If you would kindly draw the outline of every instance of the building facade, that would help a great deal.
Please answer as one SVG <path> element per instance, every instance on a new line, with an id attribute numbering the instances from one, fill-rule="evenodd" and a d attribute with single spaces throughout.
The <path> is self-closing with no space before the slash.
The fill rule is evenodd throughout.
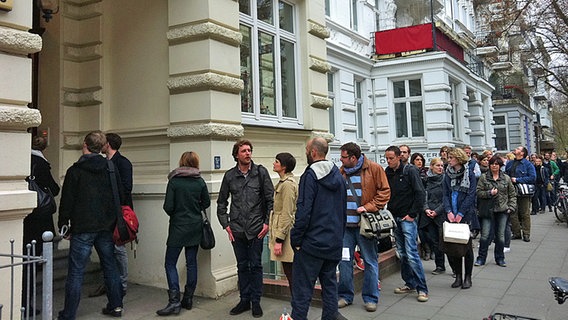
<path id="1" fill-rule="evenodd" d="M 328 60 L 332 69 L 328 75 L 329 91 L 334 104 L 330 116 L 331 129 L 335 137 L 332 153 L 333 159 L 338 162 L 339 148 L 344 142 L 357 141 L 367 155 L 384 165 L 383 152 L 390 145 L 409 145 L 413 152 L 421 152 L 429 159 L 438 155 L 439 147 L 471 145 L 475 151 L 494 148 L 494 140 L 492 120 L 493 114 L 491 95 L 493 87 L 488 81 L 491 70 L 474 53 L 475 14 L 472 1 L 349 1 L 327 0 L 326 22 L 331 34 L 328 40 Z M 436 24 L 432 27 L 432 16 Z"/>
<path id="2" fill-rule="evenodd" d="M 270 169 L 276 153 L 288 150 L 298 158 L 298 173 L 306 164 L 304 147 L 307 140 L 315 135 L 329 138 L 328 108 L 326 39 L 329 35 L 325 22 L 324 0 L 260 1 L 213 0 L 205 1 L 170 0 L 166 1 L 136 0 L 115 1 L 69 0 L 59 2 L 60 11 L 47 23 L 41 19 L 38 27 L 44 29 L 41 36 L 32 33 L 35 8 L 30 1 L 14 1 L 10 11 L 0 10 L 0 77 L 8 84 L 0 88 L 0 142 L 4 164 L 0 170 L 0 234 L 0 252 L 8 252 L 9 238 L 22 239 L 21 219 L 34 207 L 34 194 L 28 191 L 24 178 L 29 174 L 31 134 L 26 129 L 33 127 L 50 138 L 46 156 L 51 162 L 54 174 L 62 183 L 65 170 L 79 158 L 83 136 L 92 129 L 120 133 L 124 141 L 121 152 L 132 161 L 134 173 L 133 197 L 140 222 L 140 240 L 136 258 L 130 257 L 129 281 L 147 285 L 166 287 L 163 265 L 168 219 L 162 209 L 168 172 L 177 166 L 180 155 L 187 150 L 197 151 L 201 158 L 201 170 L 212 196 L 212 222 L 216 221 L 216 197 L 223 174 L 235 164 L 230 152 L 236 139 L 245 138 L 254 143 L 254 160 Z M 199 282 L 196 294 L 216 297 L 236 288 L 236 265 L 230 243 L 218 223 L 212 223 L 218 239 L 216 249 L 199 253 Z M 37 66 L 26 55 L 39 52 Z M 0 299 L 6 302 L 8 288 L 2 286 Z M 37 92 L 37 104 L 27 107 Z M 0 273 L 3 284 L 7 276 L 3 269 Z M 62 240 L 60 247 L 68 245 Z M 37 73 L 37 81 L 31 77 Z"/>

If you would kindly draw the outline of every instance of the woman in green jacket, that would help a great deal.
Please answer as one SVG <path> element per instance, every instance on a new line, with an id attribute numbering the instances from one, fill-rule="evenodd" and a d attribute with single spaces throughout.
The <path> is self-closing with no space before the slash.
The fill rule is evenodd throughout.
<path id="1" fill-rule="evenodd" d="M 478 199 L 479 216 L 482 226 L 478 256 L 474 265 L 479 266 L 484 265 L 486 261 L 489 245 L 491 241 L 490 231 L 494 230 L 494 239 L 495 243 L 494 256 L 496 264 L 502 267 L 506 267 L 504 251 L 504 237 L 506 225 L 510 214 L 516 210 L 517 206 L 517 197 L 515 188 L 511 182 L 511 178 L 500 170 L 504 163 L 500 157 L 492 157 L 489 161 L 489 171 L 481 175 L 477 187 L 476 192 Z"/>
<path id="2" fill-rule="evenodd" d="M 179 314 L 181 307 L 191 310 L 192 306 L 192 301 L 197 282 L 197 254 L 202 235 L 203 222 L 201 212 L 210 206 L 210 197 L 205 181 L 201 178 L 199 168 L 199 156 L 193 151 L 182 153 L 179 163 L 179 167 L 170 172 L 163 209 L 170 217 L 165 260 L 165 268 L 168 285 L 169 303 L 165 308 L 157 311 L 157 315 L 164 316 L 174 314 Z M 178 273 L 176 267 L 180 252 L 185 248 L 187 280 L 183 298 L 180 302 L 180 290 Z"/>

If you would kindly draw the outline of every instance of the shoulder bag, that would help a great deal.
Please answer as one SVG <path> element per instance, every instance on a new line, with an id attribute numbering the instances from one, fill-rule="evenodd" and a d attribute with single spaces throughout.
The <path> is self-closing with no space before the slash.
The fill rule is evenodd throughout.
<path id="1" fill-rule="evenodd" d="M 28 190 L 36 192 L 37 200 L 36 209 L 39 212 L 47 214 L 51 214 L 55 213 L 57 209 L 56 204 L 54 197 L 49 188 L 44 188 L 39 185 L 36 181 L 33 172 L 33 168 L 30 176 L 26 177 L 26 181 L 28 182 Z"/>
<path id="2" fill-rule="evenodd" d="M 387 209 L 382 209 L 377 212 L 365 212 L 361 213 L 360 218 L 360 234 L 365 237 L 370 239 L 375 238 L 379 238 L 381 232 L 386 232 L 396 227 L 396 223 L 392 215 Z M 358 207 L 361 206 L 360 202 L 360 198 L 357 194 L 353 185 L 349 177 L 346 177 L 347 183 L 349 187 L 351 192 L 355 199 Z"/>
<path id="3" fill-rule="evenodd" d="M 203 229 L 202 238 L 200 242 L 200 247 L 205 250 L 209 250 L 214 248 L 215 246 L 215 239 L 213 231 L 209 221 L 205 210 L 202 210 L 203 225 Z"/>
<path id="4" fill-rule="evenodd" d="M 516 183 L 515 186 L 515 187 L 517 191 L 517 196 L 520 197 L 532 197 L 535 193 L 535 185 L 533 184 Z"/>
<path id="5" fill-rule="evenodd" d="M 117 180 L 115 174 L 114 165 L 111 160 L 107 160 L 107 164 L 113 193 L 113 199 L 116 209 L 117 219 L 115 228 L 113 234 L 113 239 L 115 244 L 120 246 L 133 241 L 137 241 L 137 235 L 139 226 L 139 222 L 137 216 L 130 206 L 121 206 L 118 190 Z"/>

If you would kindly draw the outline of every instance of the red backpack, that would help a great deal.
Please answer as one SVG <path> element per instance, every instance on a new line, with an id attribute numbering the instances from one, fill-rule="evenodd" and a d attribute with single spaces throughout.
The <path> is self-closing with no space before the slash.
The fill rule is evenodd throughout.
<path id="1" fill-rule="evenodd" d="M 113 235 L 114 243 L 117 245 L 123 245 L 133 241 L 137 241 L 137 235 L 139 227 L 139 222 L 136 214 L 130 206 L 123 205 L 121 206 L 122 212 L 122 219 L 117 217 L 117 223 Z"/>

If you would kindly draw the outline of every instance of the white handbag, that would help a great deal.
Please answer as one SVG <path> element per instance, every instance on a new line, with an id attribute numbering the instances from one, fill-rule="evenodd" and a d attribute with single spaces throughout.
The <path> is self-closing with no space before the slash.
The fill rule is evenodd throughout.
<path id="1" fill-rule="evenodd" d="M 443 224 L 443 240 L 446 242 L 464 244 L 468 244 L 470 236 L 470 232 L 469 225 L 464 223 L 450 223 L 446 221 Z"/>

